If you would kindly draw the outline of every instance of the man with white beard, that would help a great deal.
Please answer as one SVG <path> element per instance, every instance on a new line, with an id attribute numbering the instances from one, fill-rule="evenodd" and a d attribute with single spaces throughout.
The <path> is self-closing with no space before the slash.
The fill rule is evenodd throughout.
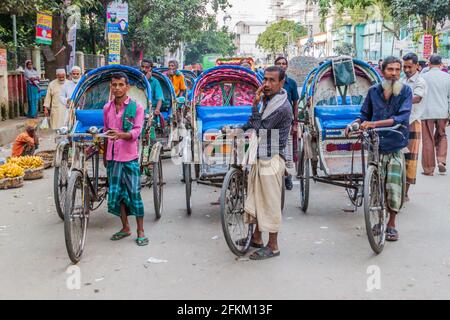
<path id="1" fill-rule="evenodd" d="M 401 126 L 398 130 L 403 135 L 393 132 L 379 132 L 380 140 L 379 148 L 380 158 L 380 168 L 385 178 L 386 204 L 389 215 L 389 219 L 386 230 L 386 240 L 391 241 L 398 241 L 398 233 L 395 224 L 396 215 L 400 210 L 402 199 L 402 186 L 403 160 L 402 149 L 408 146 L 409 128 L 409 120 L 412 108 L 412 90 L 408 85 L 404 85 L 400 80 L 400 75 L 402 68 L 402 61 L 395 57 L 388 57 L 383 61 L 381 70 L 383 78 L 383 82 L 370 88 L 363 105 L 361 109 L 361 114 L 355 122 L 359 123 L 361 130 L 373 129 L 381 127 L 390 127 L 400 124 Z M 375 225 L 373 232 L 375 234 L 380 226 Z M 350 127 L 353 123 L 346 129 L 346 134 L 348 135 Z"/>
<path id="2" fill-rule="evenodd" d="M 60 98 L 61 102 L 61 106 L 62 105 L 67 107 L 68 102 L 71 97 L 73 92 L 74 92 L 75 88 L 81 77 L 81 68 L 77 66 L 73 66 L 70 72 L 71 78 L 71 79 L 66 81 L 62 89 L 61 90 Z"/>

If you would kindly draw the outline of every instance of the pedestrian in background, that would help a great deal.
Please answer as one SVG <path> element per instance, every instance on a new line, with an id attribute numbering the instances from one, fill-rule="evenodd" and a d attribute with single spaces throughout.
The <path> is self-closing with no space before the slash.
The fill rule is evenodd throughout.
<path id="1" fill-rule="evenodd" d="M 448 143 L 447 140 L 446 130 L 449 120 L 450 78 L 450 75 L 441 71 L 442 59 L 439 55 L 432 55 L 429 60 L 429 66 L 430 70 L 422 75 L 427 85 L 427 95 L 424 104 L 424 108 L 422 116 L 422 141 L 423 145 L 422 152 L 422 166 L 424 171 L 423 175 L 433 176 L 436 166 L 436 157 L 437 159 L 437 164 L 440 174 L 446 174 L 446 164 Z"/>
<path id="2" fill-rule="evenodd" d="M 297 145 L 298 137 L 298 106 L 300 98 L 298 92 L 298 86 L 295 80 L 287 76 L 288 62 L 286 58 L 281 56 L 275 60 L 275 66 L 280 67 L 286 74 L 283 88 L 287 91 L 288 99 L 292 107 L 293 117 L 293 122 L 291 132 L 289 136 L 287 155 L 287 161 L 286 165 L 288 169 L 293 167 L 293 162 L 298 162 L 298 156 L 296 151 L 298 147 Z M 293 188 L 292 175 L 286 171 L 285 185 L 287 190 L 292 190 Z"/>
<path id="3" fill-rule="evenodd" d="M 39 90 L 39 86 L 40 74 L 37 70 L 33 68 L 33 64 L 31 60 L 27 60 L 25 63 L 24 77 L 26 81 L 27 98 L 28 104 L 28 111 L 27 118 L 37 118 L 38 112 Z"/>
<path id="4" fill-rule="evenodd" d="M 50 82 L 47 90 L 47 94 L 44 101 L 44 112 L 46 116 L 50 116 L 50 127 L 55 130 L 61 128 L 64 124 L 66 112 L 66 107 L 61 104 L 61 92 L 66 82 L 66 74 L 65 69 L 56 69 L 56 79 Z"/>
<path id="5" fill-rule="evenodd" d="M 420 76 L 418 56 L 414 53 L 408 53 L 403 58 L 403 70 L 406 76 L 403 80 L 403 84 L 411 86 L 413 97 L 412 101 L 413 105 L 409 122 L 409 134 L 408 153 L 405 154 L 406 166 L 406 180 L 407 184 L 406 189 L 406 201 L 409 201 L 409 190 L 410 186 L 416 183 L 418 155 L 420 146 L 421 136 L 421 124 L 420 119 L 423 113 L 423 101 L 426 95 L 427 89 L 425 80 Z"/>

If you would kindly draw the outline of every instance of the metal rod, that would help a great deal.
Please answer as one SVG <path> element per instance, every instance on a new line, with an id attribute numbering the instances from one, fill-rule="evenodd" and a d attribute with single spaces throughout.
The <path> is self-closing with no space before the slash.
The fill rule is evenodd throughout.
<path id="1" fill-rule="evenodd" d="M 324 178 L 314 177 L 313 176 L 313 180 L 316 182 L 319 182 L 332 185 L 349 189 L 358 190 L 358 186 L 351 184 L 347 184 L 329 180 Z"/>
<path id="2" fill-rule="evenodd" d="M 18 45 L 17 40 L 17 28 L 16 15 L 12 15 L 13 27 L 13 32 L 14 50 L 14 68 L 17 69 L 18 65 L 18 60 L 17 49 Z"/>

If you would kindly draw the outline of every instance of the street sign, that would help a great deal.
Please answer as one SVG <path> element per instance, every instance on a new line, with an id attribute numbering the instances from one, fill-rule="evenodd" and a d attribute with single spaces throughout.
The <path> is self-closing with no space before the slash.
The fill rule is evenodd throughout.
<path id="1" fill-rule="evenodd" d="M 425 59 L 429 59 L 429 58 L 433 52 L 433 36 L 429 34 L 425 34 L 423 38 L 424 49 L 423 50 L 423 56 Z"/>
<path id="2" fill-rule="evenodd" d="M 38 12 L 37 14 L 36 35 L 36 43 L 40 44 L 51 45 L 52 43 L 52 17 L 51 13 L 47 12 Z"/>
<path id="3" fill-rule="evenodd" d="M 120 1 L 114 1 L 108 4 L 107 11 L 107 33 L 113 33 L 128 34 L 128 3 L 123 3 Z"/>
<path id="4" fill-rule="evenodd" d="M 119 33 L 109 33 L 108 35 L 109 45 L 109 49 L 108 64 L 120 64 L 120 59 L 121 39 L 121 34 Z"/>

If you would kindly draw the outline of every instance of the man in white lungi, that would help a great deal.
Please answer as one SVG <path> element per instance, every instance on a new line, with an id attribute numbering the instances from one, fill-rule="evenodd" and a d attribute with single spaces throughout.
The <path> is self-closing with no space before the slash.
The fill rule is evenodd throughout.
<path id="1" fill-rule="evenodd" d="M 50 127 L 55 130 L 60 128 L 64 125 L 66 108 L 63 104 L 62 106 L 60 97 L 62 88 L 63 88 L 66 81 L 66 73 L 64 69 L 56 69 L 56 79 L 50 82 L 48 87 L 47 92 L 44 103 L 44 108 L 45 116 L 50 115 Z"/>
<path id="2" fill-rule="evenodd" d="M 245 221 L 256 223 L 256 227 L 252 237 L 251 246 L 259 249 L 249 256 L 253 260 L 263 260 L 280 255 L 277 239 L 281 224 L 282 203 L 281 203 L 284 173 L 285 169 L 285 151 L 293 119 L 292 108 L 286 90 L 283 89 L 285 76 L 284 70 L 276 66 L 265 69 L 263 85 L 258 89 L 253 104 L 252 115 L 243 130 L 252 129 L 256 131 L 258 139 L 258 146 L 257 159 L 255 159 L 248 177 L 248 193 L 245 205 Z M 265 247 L 262 237 L 262 232 L 269 232 L 269 242 Z M 258 107 L 262 101 L 262 108 L 260 113 Z"/>

